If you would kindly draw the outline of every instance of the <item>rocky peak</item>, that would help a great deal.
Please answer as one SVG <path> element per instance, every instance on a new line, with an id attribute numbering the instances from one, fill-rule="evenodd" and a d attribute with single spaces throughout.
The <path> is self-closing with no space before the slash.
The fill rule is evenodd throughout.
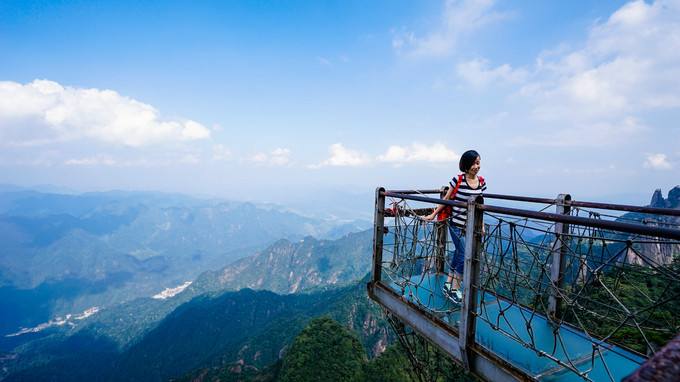
<path id="1" fill-rule="evenodd" d="M 660 189 L 656 189 L 653 194 L 652 199 L 651 197 L 650 207 L 663 208 L 667 207 L 666 206 L 666 202 L 664 198 L 663 199 L 662 190 Z"/>
<path id="2" fill-rule="evenodd" d="M 668 194 L 668 198 L 667 202 L 670 208 L 679 208 L 680 206 L 680 186 L 675 186 L 674 188 L 670 190 Z"/>
<path id="3" fill-rule="evenodd" d="M 651 199 L 650 207 L 665 208 L 680 208 L 680 186 L 676 186 L 668 192 L 668 198 L 664 199 L 661 189 L 656 189 Z"/>

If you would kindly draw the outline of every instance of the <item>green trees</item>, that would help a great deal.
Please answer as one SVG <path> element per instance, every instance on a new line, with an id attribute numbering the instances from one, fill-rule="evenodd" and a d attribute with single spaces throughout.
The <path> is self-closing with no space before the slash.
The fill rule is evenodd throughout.
<path id="1" fill-rule="evenodd" d="M 413 380 L 410 373 L 411 365 L 406 357 L 403 349 L 397 345 L 391 345 L 378 357 L 373 359 L 365 365 L 363 376 L 363 382 L 381 382 L 385 381 L 398 382 L 410 382 Z"/>
<path id="2" fill-rule="evenodd" d="M 329 317 L 322 317 L 314 320 L 300 333 L 291 346 L 283 362 L 280 374 L 280 382 L 327 381 L 356 381 L 362 378 L 363 368 L 366 358 L 365 352 L 358 339 L 351 332 Z"/>
<path id="3" fill-rule="evenodd" d="M 329 317 L 325 316 L 312 320 L 309 324 L 296 338 L 284 358 L 279 373 L 271 380 L 283 382 L 311 381 L 392 382 L 411 382 L 417 380 L 410 363 L 406 356 L 406 351 L 398 344 L 391 345 L 379 356 L 369 361 L 363 348 L 354 334 Z M 434 352 L 434 348 L 418 348 L 418 352 L 429 352 L 428 361 L 424 366 L 428 369 L 427 374 L 437 381 L 474 381 L 475 379 L 446 359 L 439 358 Z"/>

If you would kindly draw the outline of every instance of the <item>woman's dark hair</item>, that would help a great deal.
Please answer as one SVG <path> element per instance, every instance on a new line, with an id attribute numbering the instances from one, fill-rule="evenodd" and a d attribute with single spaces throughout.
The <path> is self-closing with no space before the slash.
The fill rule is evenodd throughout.
<path id="1" fill-rule="evenodd" d="M 478 157 L 480 157 L 480 156 L 477 151 L 473 150 L 469 150 L 465 152 L 464 152 L 461 157 L 459 163 L 459 167 L 460 171 L 465 172 L 467 172 L 472 166 L 475 162 Z"/>

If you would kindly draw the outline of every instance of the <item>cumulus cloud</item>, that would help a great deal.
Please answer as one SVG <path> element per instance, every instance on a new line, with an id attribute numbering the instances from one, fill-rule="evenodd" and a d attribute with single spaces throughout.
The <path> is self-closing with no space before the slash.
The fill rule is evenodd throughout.
<path id="1" fill-rule="evenodd" d="M 91 139 L 97 141 L 135 147 L 161 142 L 176 141 L 191 141 L 210 138 L 210 130 L 194 120 L 162 119 L 158 110 L 152 106 L 119 94 L 112 90 L 105 90 L 64 86 L 56 82 L 47 80 L 35 80 L 30 83 L 24 84 L 8 81 L 0 81 L 0 139 L 4 144 L 12 146 L 26 146 L 82 139 Z"/>
<path id="2" fill-rule="evenodd" d="M 492 83 L 497 83 L 501 82 L 515 84 L 524 82 L 528 76 L 528 71 L 522 68 L 514 69 L 509 64 L 504 64 L 494 68 L 491 68 L 488 61 L 483 59 L 476 59 L 465 62 L 459 63 L 456 68 L 458 76 L 464 80 L 474 88 L 483 88 Z"/>
<path id="3" fill-rule="evenodd" d="M 346 148 L 341 143 L 337 143 L 330 146 L 329 150 L 330 156 L 329 158 L 317 164 L 308 166 L 310 168 L 319 168 L 327 166 L 344 167 L 351 166 L 353 167 L 365 165 L 370 163 L 370 159 L 367 155 L 357 151 Z"/>
<path id="4" fill-rule="evenodd" d="M 655 154 L 649 154 L 646 159 L 644 163 L 644 167 L 648 168 L 665 170 L 667 169 L 671 169 L 672 165 L 668 161 L 666 155 L 661 153 L 657 153 Z"/>
<path id="5" fill-rule="evenodd" d="M 530 145 L 548 147 L 593 147 L 612 146 L 624 143 L 639 133 L 650 128 L 642 124 L 636 118 L 628 116 L 619 121 L 610 122 L 606 121 L 589 123 L 585 123 L 579 122 L 567 128 L 537 133 L 530 136 L 519 136 L 510 140 L 510 145 Z"/>
<path id="6" fill-rule="evenodd" d="M 551 50 L 547 50 L 538 55 L 534 66 L 515 68 L 507 64 L 493 65 L 483 58 L 457 64 L 457 75 L 477 89 L 500 81 L 518 85 L 510 96 L 518 120 L 525 114 L 528 118 L 520 136 L 516 135 L 507 141 L 514 145 L 527 145 L 589 147 L 630 143 L 643 132 L 658 131 L 671 128 L 669 123 L 645 124 L 644 119 L 656 112 L 676 112 L 680 110 L 680 17 L 680 1 L 658 0 L 651 3 L 635 1 L 626 4 L 601 21 L 596 22 L 587 32 L 587 38 L 580 42 L 563 43 Z M 520 111 L 526 107 L 526 114 Z"/>
<path id="7" fill-rule="evenodd" d="M 524 87 L 521 93 L 533 98 L 538 103 L 533 114 L 542 119 L 558 120 L 566 116 L 572 118 L 578 116 L 583 119 L 602 119 L 627 113 L 680 107 L 680 16 L 680 2 L 659 0 L 653 3 L 637 1 L 626 4 L 611 15 L 607 20 L 592 27 L 587 40 L 581 49 L 543 54 L 537 61 L 536 80 Z"/>
<path id="8" fill-rule="evenodd" d="M 435 163 L 440 162 L 453 162 L 460 156 L 453 151 L 441 143 L 435 143 L 429 146 L 421 143 L 413 143 L 411 146 L 405 146 L 393 145 L 388 148 L 386 152 L 378 157 L 378 161 L 399 164 L 418 161 Z"/>
<path id="9" fill-rule="evenodd" d="M 284 166 L 290 164 L 290 157 L 291 151 L 286 148 L 278 148 L 268 153 L 261 152 L 255 154 L 248 158 L 250 162 L 261 165 L 278 166 Z"/>
<path id="10" fill-rule="evenodd" d="M 404 32 L 395 34 L 392 41 L 392 46 L 397 52 L 413 56 L 431 57 L 436 56 L 443 56 L 451 53 L 460 39 L 467 34 L 493 22 L 506 18 L 509 14 L 493 11 L 495 0 L 448 0 L 445 4 L 442 20 L 435 30 L 424 37 L 418 37 L 412 32 Z"/>

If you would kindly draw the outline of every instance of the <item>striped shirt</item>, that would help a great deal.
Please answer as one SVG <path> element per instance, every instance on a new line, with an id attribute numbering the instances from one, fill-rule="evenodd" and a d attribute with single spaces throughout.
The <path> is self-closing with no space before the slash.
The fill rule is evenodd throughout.
<path id="1" fill-rule="evenodd" d="M 470 187 L 464 174 L 462 174 L 462 179 L 457 192 L 452 200 L 467 203 L 469 196 L 475 197 L 482 194 L 486 189 L 486 182 L 478 178 L 479 182 L 477 188 Z M 453 206 L 452 209 L 451 222 L 456 226 L 463 229 L 466 225 L 467 213 L 467 208 L 463 207 Z M 455 176 L 450 183 L 450 187 L 455 188 L 460 176 Z"/>

